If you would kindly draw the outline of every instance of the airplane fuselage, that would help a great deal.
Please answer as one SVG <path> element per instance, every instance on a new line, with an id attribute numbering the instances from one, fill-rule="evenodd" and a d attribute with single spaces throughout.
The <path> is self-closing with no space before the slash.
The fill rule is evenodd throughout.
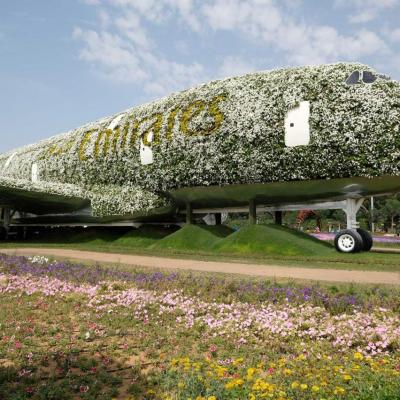
<path id="1" fill-rule="evenodd" d="M 400 190 L 400 86 L 398 82 L 377 77 L 370 85 L 360 80 L 353 85 L 345 82 L 354 71 L 371 73 L 371 69 L 361 64 L 335 64 L 317 67 L 293 68 L 252 74 L 209 83 L 86 125 L 70 132 L 9 153 L 0 157 L 0 188 L 9 186 L 18 193 L 20 207 L 30 212 L 29 193 L 36 193 L 38 205 L 43 192 L 67 198 L 86 199 L 92 206 L 94 215 L 104 218 L 113 216 L 136 217 L 160 209 L 176 210 L 189 201 L 199 208 L 223 208 L 239 206 L 254 198 L 259 204 L 274 205 L 393 193 Z M 45 208 L 36 207 L 36 213 L 45 213 Z M 7 198 L 7 189 L 2 197 Z"/>

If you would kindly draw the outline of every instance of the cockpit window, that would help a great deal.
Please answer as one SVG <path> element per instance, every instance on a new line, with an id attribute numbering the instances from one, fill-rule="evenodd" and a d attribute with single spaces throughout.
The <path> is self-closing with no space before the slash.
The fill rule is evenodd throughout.
<path id="1" fill-rule="evenodd" d="M 366 83 L 372 83 L 376 81 L 377 77 L 376 75 L 369 71 L 363 71 L 362 78 L 363 82 Z"/>
<path id="2" fill-rule="evenodd" d="M 377 74 L 367 70 L 365 71 L 353 71 L 346 80 L 346 84 L 349 85 L 353 85 L 363 83 L 369 84 L 374 83 L 377 79 L 390 80 L 390 77 L 387 76 L 382 74 Z"/>
<path id="3" fill-rule="evenodd" d="M 390 80 L 392 79 L 388 76 L 384 74 L 378 74 L 377 77 L 384 80 Z"/>
<path id="4" fill-rule="evenodd" d="M 354 85 L 360 83 L 360 75 L 361 75 L 359 71 L 353 71 L 350 75 L 346 80 L 346 84 L 349 85 Z"/>

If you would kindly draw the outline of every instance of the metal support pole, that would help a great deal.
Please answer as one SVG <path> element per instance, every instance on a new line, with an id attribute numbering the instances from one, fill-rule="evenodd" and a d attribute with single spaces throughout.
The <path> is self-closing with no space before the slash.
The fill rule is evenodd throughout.
<path id="1" fill-rule="evenodd" d="M 274 214 L 275 220 L 275 224 L 278 225 L 282 225 L 283 219 L 283 212 L 281 211 L 275 211 Z"/>
<path id="2" fill-rule="evenodd" d="M 193 224 L 193 210 L 192 205 L 189 201 L 186 205 L 186 224 Z"/>
<path id="3" fill-rule="evenodd" d="M 222 214 L 220 213 L 215 213 L 215 221 L 216 225 L 221 225 L 222 223 Z"/>
<path id="4" fill-rule="evenodd" d="M 11 208 L 8 207 L 4 208 L 3 225 L 7 232 L 8 232 L 10 223 L 11 221 L 11 214 L 10 209 Z"/>
<path id="5" fill-rule="evenodd" d="M 0 239 L 3 240 L 8 238 L 9 227 L 11 222 L 10 209 L 9 207 L 3 207 L 1 211 L 1 215 L 2 219 L 0 227 Z"/>
<path id="6" fill-rule="evenodd" d="M 255 200 L 250 200 L 249 205 L 249 224 L 252 225 L 256 224 L 257 222 L 257 213 L 256 204 Z"/>
<path id="7" fill-rule="evenodd" d="M 371 229 L 372 235 L 375 231 L 374 213 L 374 198 L 372 195 L 370 201 L 371 201 L 370 210 L 371 216 L 370 214 L 371 222 Z"/>

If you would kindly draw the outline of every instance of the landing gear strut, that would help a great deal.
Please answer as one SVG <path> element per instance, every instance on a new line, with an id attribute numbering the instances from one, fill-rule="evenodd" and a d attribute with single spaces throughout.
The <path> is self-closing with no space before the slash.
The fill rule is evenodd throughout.
<path id="1" fill-rule="evenodd" d="M 360 228 L 356 219 L 356 215 L 360 208 L 364 200 L 363 198 L 359 199 L 354 199 L 350 198 L 346 200 L 346 208 L 344 208 L 347 218 L 347 229 L 339 232 L 336 236 L 334 241 L 335 247 L 339 252 L 352 253 L 363 251 L 368 251 L 372 248 L 373 240 L 369 232 Z"/>
<path id="2" fill-rule="evenodd" d="M 9 228 L 10 224 L 11 216 L 10 208 L 8 207 L 4 207 L 1 209 L 0 234 L 0 240 L 6 240 L 8 237 Z"/>

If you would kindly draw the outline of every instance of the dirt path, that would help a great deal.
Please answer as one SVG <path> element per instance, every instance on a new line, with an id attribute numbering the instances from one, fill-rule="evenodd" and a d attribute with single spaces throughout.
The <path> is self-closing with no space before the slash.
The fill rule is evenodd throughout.
<path id="1" fill-rule="evenodd" d="M 341 270 L 315 268 L 289 267 L 269 265 L 250 264 L 230 262 L 208 261 L 204 261 L 158 257 L 82 251 L 63 249 L 29 248 L 22 248 L 20 249 L 0 249 L 0 252 L 11 255 L 22 255 L 26 256 L 37 255 L 49 256 L 80 260 L 88 260 L 96 262 L 115 263 L 155 268 L 176 269 L 241 274 L 245 275 L 284 278 L 337 282 L 348 282 L 390 284 L 400 285 L 400 273 L 392 272 Z"/>

